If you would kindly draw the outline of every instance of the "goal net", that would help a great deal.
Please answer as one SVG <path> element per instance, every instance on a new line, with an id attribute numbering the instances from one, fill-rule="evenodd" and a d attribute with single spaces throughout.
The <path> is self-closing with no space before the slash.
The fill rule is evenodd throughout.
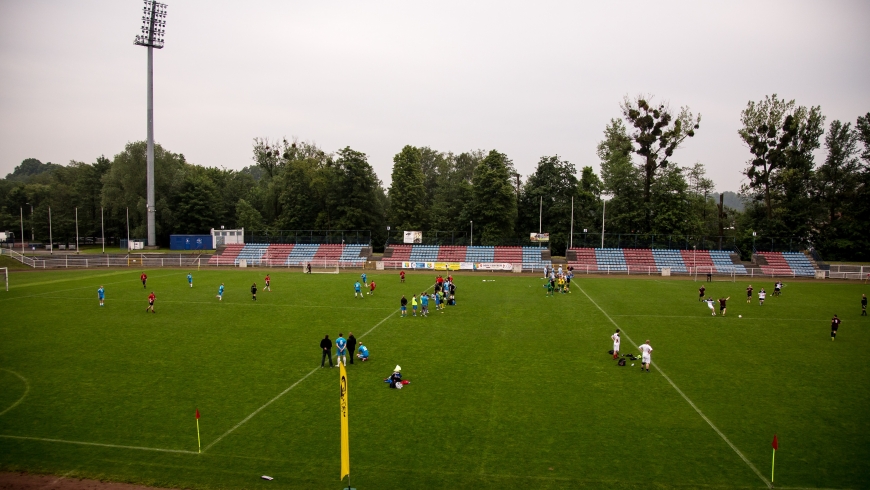
<path id="1" fill-rule="evenodd" d="M 8 293 L 9 287 L 8 272 L 8 268 L 6 267 L 0 267 L 0 280 L 5 288 L 5 289 Z"/>
<path id="2" fill-rule="evenodd" d="M 302 263 L 302 269 L 303 273 L 313 273 L 339 274 L 339 261 L 335 260 L 315 260 Z"/>

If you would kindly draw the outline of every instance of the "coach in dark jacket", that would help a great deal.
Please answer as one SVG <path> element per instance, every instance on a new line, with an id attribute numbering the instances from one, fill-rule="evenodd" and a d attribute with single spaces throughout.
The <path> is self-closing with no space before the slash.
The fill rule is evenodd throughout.
<path id="1" fill-rule="evenodd" d="M 347 340 L 347 349 L 349 353 L 350 364 L 353 364 L 354 354 L 356 347 L 357 341 L 352 332 L 349 332 L 349 336 Z"/>
<path id="2" fill-rule="evenodd" d="M 332 360 L 331 349 L 332 351 L 332 343 L 330 340 L 328 335 L 326 335 L 320 344 L 322 350 L 322 354 L 321 367 L 325 367 L 323 362 L 327 359 L 329 359 L 330 367 L 334 367 Z"/>

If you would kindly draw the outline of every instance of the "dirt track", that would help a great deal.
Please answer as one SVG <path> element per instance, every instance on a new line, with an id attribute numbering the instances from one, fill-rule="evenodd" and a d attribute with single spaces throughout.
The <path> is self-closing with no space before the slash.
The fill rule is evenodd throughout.
<path id="1" fill-rule="evenodd" d="M 148 487 L 123 483 L 105 482 L 93 480 L 23 473 L 0 473 L 0 490 L 124 490 L 153 490 L 152 487 Z"/>

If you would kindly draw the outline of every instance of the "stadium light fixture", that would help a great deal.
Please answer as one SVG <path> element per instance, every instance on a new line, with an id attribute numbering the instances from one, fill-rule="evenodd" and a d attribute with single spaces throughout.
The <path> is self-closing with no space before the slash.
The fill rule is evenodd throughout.
<path id="1" fill-rule="evenodd" d="M 147 162 L 146 174 L 147 188 L 146 194 L 147 220 L 147 246 L 156 247 L 156 236 L 155 219 L 156 215 L 154 181 L 154 146 L 153 123 L 153 49 L 160 49 L 164 47 L 164 40 L 167 12 L 167 5 L 151 0 L 144 0 L 141 33 L 135 37 L 134 44 L 147 47 Z"/>

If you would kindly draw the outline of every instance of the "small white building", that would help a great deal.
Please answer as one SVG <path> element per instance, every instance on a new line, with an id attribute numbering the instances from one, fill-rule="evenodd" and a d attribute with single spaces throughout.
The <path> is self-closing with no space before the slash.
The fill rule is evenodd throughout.
<path id="1" fill-rule="evenodd" d="M 221 229 L 217 230 L 212 227 L 211 232 L 215 248 L 216 248 L 222 245 L 239 244 L 244 244 L 244 228 L 231 230 Z"/>

